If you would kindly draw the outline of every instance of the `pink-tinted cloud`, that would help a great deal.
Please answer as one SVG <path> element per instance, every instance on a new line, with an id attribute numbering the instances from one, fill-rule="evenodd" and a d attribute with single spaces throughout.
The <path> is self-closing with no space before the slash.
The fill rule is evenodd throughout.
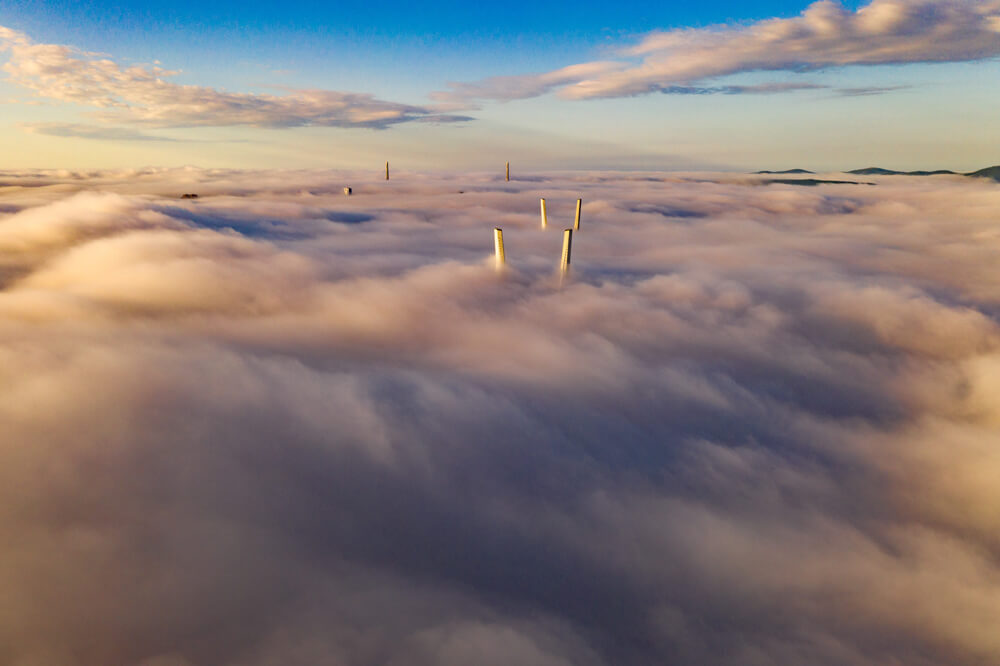
<path id="1" fill-rule="evenodd" d="M 771 184 L 769 175 L 596 173 L 539 174 L 507 183 L 500 174 L 408 175 L 389 182 L 365 173 L 187 170 L 0 172 L 0 590 L 0 663 L 22 666 L 283 666 L 287 664 L 493 665 L 720 664 L 969 665 L 987 663 L 998 653 L 1000 475 L 1000 287 L 997 183 L 958 176 L 865 176 L 876 186 Z M 572 222 L 577 196 L 585 202 L 570 275 L 560 289 L 555 276 L 562 227 Z M 498 276 L 490 259 L 494 225 L 505 230 L 508 270 Z M 538 229 L 538 197 L 546 195 L 552 230 Z"/>
<path id="2" fill-rule="evenodd" d="M 382 128 L 416 120 L 446 122 L 469 120 L 463 116 L 438 114 L 432 108 L 397 103 L 379 99 L 370 94 L 320 90 L 299 90 L 286 95 L 238 93 L 202 86 L 176 84 L 169 80 L 179 73 L 158 66 L 124 65 L 101 55 L 83 52 L 68 46 L 35 43 L 25 34 L 0 26 L 0 53 L 6 52 L 9 58 L 2 68 L 9 81 L 31 90 L 40 97 L 100 109 L 93 116 L 109 123 L 125 123 L 153 127 L 223 126 L 242 125 L 273 128 L 311 126 Z"/>
<path id="3" fill-rule="evenodd" d="M 834 0 L 821 0 L 812 4 L 799 17 L 766 20 L 744 25 L 697 29 L 681 29 L 650 33 L 637 44 L 621 51 L 622 60 L 582 63 L 548 73 L 494 78 L 478 83 L 453 84 L 449 92 L 437 94 L 442 99 L 518 99 L 557 91 L 560 96 L 570 99 L 635 96 L 655 92 L 672 93 L 711 79 L 745 72 L 766 71 L 802 72 L 844 66 L 973 61 L 1000 55 L 1000 3 L 995 0 L 875 0 L 853 12 Z"/>

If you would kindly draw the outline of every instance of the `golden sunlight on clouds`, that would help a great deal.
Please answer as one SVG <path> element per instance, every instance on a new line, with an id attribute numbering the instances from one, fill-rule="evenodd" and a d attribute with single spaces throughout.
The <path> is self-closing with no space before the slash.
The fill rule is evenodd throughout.
<path id="1" fill-rule="evenodd" d="M 640 61 L 583 62 L 548 73 L 495 77 L 472 83 L 453 83 L 447 92 L 436 93 L 438 99 L 452 102 L 495 99 L 521 99 L 556 91 L 567 99 L 625 97 L 657 92 L 690 94 L 692 90 L 714 91 L 705 81 L 745 72 L 765 71 L 804 72 L 840 66 L 975 61 L 1000 55 L 1000 35 L 995 27 L 1000 19 L 1000 3 L 996 0 L 875 0 L 854 12 L 831 0 L 820 0 L 809 5 L 797 18 L 768 19 L 744 25 L 689 28 L 652 32 L 620 53 L 623 58 L 640 57 Z"/>
<path id="2" fill-rule="evenodd" d="M 137 124 L 145 127 L 250 126 L 275 128 L 309 126 L 386 128 L 394 124 L 418 120 L 454 123 L 468 118 L 436 114 L 433 109 L 381 100 L 370 94 L 322 90 L 298 90 L 284 96 L 230 92 L 218 88 L 172 83 L 169 79 L 180 73 L 154 65 L 123 65 L 109 58 L 64 45 L 35 43 L 25 34 L 0 25 L 0 52 L 8 56 L 2 69 L 11 83 L 30 90 L 40 98 L 98 108 L 90 115 L 105 123 Z M 153 138 L 121 128 L 70 123 L 36 123 L 26 125 L 30 131 L 88 138 L 120 138 L 147 140 Z"/>
<path id="3" fill-rule="evenodd" d="M 579 173 L 524 177 L 380 174 L 153 169 L 124 172 L 4 172 L 0 201 L 0 487 L 0 663 L 16 666 L 283 666 L 289 664 L 587 664 L 984 664 L 1000 655 L 1000 538 L 1000 324 L 998 184 L 962 176 L 863 177 L 876 185 L 792 186 L 734 174 Z M 555 275 L 563 227 L 571 225 L 577 197 L 584 199 L 569 278 L 560 289 Z M 505 231 L 507 269 L 498 276 L 491 255 L 494 226 Z M 538 199 L 546 196 L 551 229 L 538 229 Z M 865 19 L 883 25 L 899 20 L 886 11 Z"/>

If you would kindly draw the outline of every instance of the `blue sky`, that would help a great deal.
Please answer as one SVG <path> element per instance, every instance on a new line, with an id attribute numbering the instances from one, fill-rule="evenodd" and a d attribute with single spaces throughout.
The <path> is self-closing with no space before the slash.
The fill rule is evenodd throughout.
<path id="1" fill-rule="evenodd" d="M 393 0 L 367 3 L 294 2 L 264 3 L 222 1 L 210 3 L 150 2 L 56 2 L 13 0 L 0 9 L 2 24 L 25 31 L 39 41 L 72 45 L 137 61 L 161 60 L 184 70 L 191 82 L 217 85 L 220 75 L 249 86 L 263 82 L 271 69 L 283 70 L 290 83 L 313 86 L 319 81 L 362 83 L 381 93 L 398 91 L 401 85 L 419 95 L 453 77 L 475 77 L 557 67 L 570 63 L 586 52 L 598 53 L 654 29 L 693 27 L 798 14 L 807 3 L 791 1 L 682 3 L 678 2 L 607 3 L 590 0 L 569 6 L 560 2 L 490 3 L 455 1 L 417 3 Z"/>
<path id="2" fill-rule="evenodd" d="M 975 168 L 1000 161 L 1000 133 L 991 119 L 997 104 L 1000 9 L 992 0 L 958 0 L 959 11 L 943 11 L 944 0 L 882 0 L 839 3 L 778 2 L 532 3 L 320 3 L 32 2 L 12 0 L 0 7 L 0 24 L 36 45 L 64 45 L 77 49 L 73 68 L 86 68 L 86 61 L 108 57 L 120 69 L 159 62 L 171 84 L 201 87 L 204 91 L 290 97 L 295 107 L 232 123 L 222 110 L 203 117 L 196 108 L 181 109 L 165 94 L 136 114 L 111 113 L 108 104 L 92 104 L 87 90 L 68 100 L 80 80 L 27 79 L 34 55 L 25 51 L 16 63 L 23 77 L 0 74 L 0 136 L 16 149 L 7 166 L 97 167 L 157 164 L 325 166 L 356 168 L 390 157 L 416 168 L 488 168 L 503 155 L 530 168 L 754 168 L 798 166 L 831 169 L 879 163 L 899 167 Z M 378 114 L 397 114 L 390 120 L 328 118 L 329 100 L 309 101 L 310 118 L 299 120 L 298 90 L 362 93 L 374 96 Z M 772 58 L 769 45 L 747 44 L 747 35 L 773 18 L 811 34 L 787 39 Z M 110 96 L 130 107 L 149 105 L 148 96 L 123 79 Z M 556 72 L 567 66 L 588 66 L 587 74 L 563 77 Z M 678 53 L 675 41 L 693 33 L 695 44 Z M 834 17 L 833 33 L 824 33 L 825 12 Z M 666 47 L 649 42 L 659 35 L 674 41 Z M 436 122 L 451 115 L 467 118 L 464 122 Z M 473 87 L 449 90 L 450 81 Z"/>

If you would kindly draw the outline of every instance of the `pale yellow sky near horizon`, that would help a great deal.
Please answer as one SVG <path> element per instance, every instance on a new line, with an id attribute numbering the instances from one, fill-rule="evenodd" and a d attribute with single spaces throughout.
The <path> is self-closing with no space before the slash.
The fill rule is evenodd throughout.
<path id="1" fill-rule="evenodd" d="M 388 96 L 361 101 L 360 114 L 398 113 L 400 103 L 416 110 L 416 116 L 378 128 L 321 126 L 327 119 L 294 121 L 298 112 L 328 114 L 325 100 L 295 100 L 296 91 L 266 93 L 267 99 L 238 91 L 226 92 L 226 72 L 208 85 L 183 73 L 167 74 L 166 90 L 151 87 L 113 54 L 101 55 L 114 61 L 111 88 L 85 54 L 70 50 L 58 54 L 56 66 L 40 74 L 32 58 L 50 58 L 49 53 L 22 53 L 15 64 L 11 51 L 0 51 L 0 140 L 6 149 L 0 168 L 126 168 L 146 166 L 367 168 L 388 159 L 404 169 L 489 170 L 508 160 L 526 170 L 562 169 L 749 170 L 801 167 L 819 171 L 836 171 L 875 165 L 889 168 L 973 170 L 1000 163 L 1000 125 L 994 118 L 1000 103 L 1000 63 L 995 58 L 952 63 L 824 67 L 808 72 L 782 71 L 746 72 L 712 77 L 696 91 L 788 86 L 802 89 L 770 94 L 641 94 L 591 99 L 569 99 L 551 92 L 524 99 L 480 100 L 454 111 L 472 118 L 465 122 L 427 122 L 438 107 L 432 99 Z M 275 101 L 292 105 L 278 117 L 279 128 L 254 126 L 269 123 L 274 116 L 265 115 L 262 122 L 237 116 L 242 112 L 273 114 Z M 535 85 L 528 74 L 502 86 Z M 172 95 L 194 90 L 194 98 L 174 104 Z M 38 41 L 38 48 L 65 49 Z"/>

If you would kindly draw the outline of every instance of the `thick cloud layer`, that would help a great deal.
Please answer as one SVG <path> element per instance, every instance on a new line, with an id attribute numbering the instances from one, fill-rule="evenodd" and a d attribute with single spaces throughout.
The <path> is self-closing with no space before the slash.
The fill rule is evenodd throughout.
<path id="1" fill-rule="evenodd" d="M 695 85 L 719 77 L 746 72 L 763 71 L 801 72 L 840 66 L 973 61 L 1000 56 L 1000 3 L 996 0 L 875 0 L 853 12 L 834 0 L 820 0 L 811 4 L 799 17 L 769 19 L 745 25 L 651 32 L 633 47 L 621 50 L 621 60 L 579 63 L 548 73 L 495 77 L 472 83 L 454 83 L 449 91 L 436 94 L 438 98 L 451 101 L 485 99 L 511 100 L 538 96 L 556 90 L 565 98 L 582 99 L 631 96 L 656 92 L 672 94 L 688 92 L 692 87 L 709 92 L 776 92 L 772 86 L 747 86 L 737 91 L 728 86 Z M 814 85 L 787 86 L 789 91 Z"/>
<path id="2" fill-rule="evenodd" d="M 0 173 L 0 590 L 0 662 L 17 666 L 218 666 L 502 664 L 983 664 L 1000 655 L 1000 494 L 1000 360 L 999 189 L 995 183 L 956 177 L 874 177 L 875 186 L 766 184 L 762 176 L 555 173 L 506 182 L 492 175 L 371 175 L 324 172 L 185 171 Z M 570 276 L 561 288 L 553 272 L 577 196 L 585 201 Z M 509 267 L 498 276 L 490 258 L 493 226 L 503 226 Z M 547 197 L 551 229 L 539 230 L 538 197 Z"/>

